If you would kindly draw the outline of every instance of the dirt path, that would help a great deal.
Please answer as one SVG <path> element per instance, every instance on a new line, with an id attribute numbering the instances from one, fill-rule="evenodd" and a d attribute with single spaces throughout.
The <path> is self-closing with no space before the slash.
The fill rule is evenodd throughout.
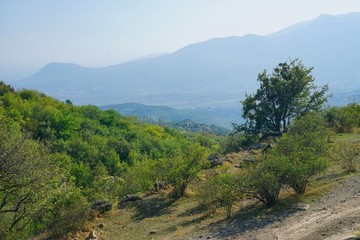
<path id="1" fill-rule="evenodd" d="M 355 239 L 356 228 L 360 226 L 360 175 L 355 175 L 339 181 L 339 186 L 330 193 L 322 197 L 311 205 L 307 210 L 291 209 L 282 212 L 275 215 L 271 215 L 258 219 L 250 219 L 242 220 L 241 216 L 233 220 L 217 224 L 210 227 L 208 232 L 189 239 L 250 239 L 269 240 L 273 239 L 282 240 L 290 239 L 295 240 L 310 240 L 325 239 L 332 240 Z"/>

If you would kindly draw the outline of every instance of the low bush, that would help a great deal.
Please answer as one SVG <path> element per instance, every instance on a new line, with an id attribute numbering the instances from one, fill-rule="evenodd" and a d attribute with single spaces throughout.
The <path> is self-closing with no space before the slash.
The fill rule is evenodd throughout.
<path id="1" fill-rule="evenodd" d="M 228 173 L 224 173 L 220 174 L 216 174 L 209 178 L 207 181 L 200 185 L 198 192 L 199 200 L 199 204 L 203 205 L 212 210 L 214 210 L 219 207 L 223 207 L 226 209 L 226 213 L 227 217 L 231 217 L 234 203 L 242 199 L 245 195 L 243 191 L 243 182 L 240 176 L 241 175 L 237 175 Z"/>

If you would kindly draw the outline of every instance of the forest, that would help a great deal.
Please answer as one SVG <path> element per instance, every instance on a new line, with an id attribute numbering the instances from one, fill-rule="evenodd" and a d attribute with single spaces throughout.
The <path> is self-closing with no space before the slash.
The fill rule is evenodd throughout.
<path id="1" fill-rule="evenodd" d="M 319 88 L 313 84 L 314 79 L 310 75 L 312 68 L 306 68 L 299 60 L 278 64 L 271 75 L 265 72 L 259 75 L 260 87 L 256 94 L 248 95 L 243 102 L 243 118 L 247 121 L 242 125 L 234 127 L 234 131 L 226 137 L 207 133 L 181 132 L 173 128 L 149 124 L 132 117 L 125 117 L 113 110 L 102 111 L 96 106 L 76 106 L 69 100 L 62 102 L 36 91 L 23 89 L 16 91 L 8 84 L 0 83 L 0 239 L 25 239 L 41 235 L 48 239 L 60 239 L 85 227 L 97 214 L 92 206 L 95 202 L 103 200 L 116 205 L 126 196 L 140 195 L 152 192 L 163 183 L 169 186 L 168 198 L 178 199 L 186 196 L 190 187 L 198 197 L 199 204 L 211 209 L 225 208 L 227 217 L 233 216 L 233 204 L 248 198 L 255 198 L 266 206 L 272 206 L 278 202 L 281 191 L 285 188 L 299 195 L 305 194 L 313 177 L 326 171 L 334 162 L 343 167 L 346 172 L 358 171 L 357 160 L 359 146 L 355 144 L 333 145 L 336 134 L 358 132 L 360 127 L 360 105 L 356 103 L 341 107 L 326 107 L 328 86 Z M 228 154 L 253 150 L 254 156 L 233 169 L 216 162 Z"/>

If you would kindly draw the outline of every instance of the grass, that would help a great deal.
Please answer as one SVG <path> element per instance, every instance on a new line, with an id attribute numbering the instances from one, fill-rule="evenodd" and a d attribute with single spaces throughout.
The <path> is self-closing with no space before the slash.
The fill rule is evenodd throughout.
<path id="1" fill-rule="evenodd" d="M 302 196 L 296 195 L 289 191 L 283 191 L 280 197 L 280 202 L 271 208 L 267 208 L 253 200 L 245 203 L 240 203 L 235 206 L 234 211 L 234 218 L 227 219 L 224 209 L 218 209 L 214 212 L 211 212 L 206 209 L 199 206 L 195 196 L 191 196 L 175 200 L 159 194 L 152 195 L 148 197 L 143 201 L 139 201 L 134 204 L 115 210 L 110 214 L 96 220 L 94 226 L 102 222 L 105 226 L 102 230 L 101 237 L 106 240 L 117 239 L 126 239 L 130 240 L 141 239 L 185 239 L 190 233 L 197 237 L 202 235 L 210 229 L 220 232 L 225 232 L 231 226 L 241 227 L 241 231 L 251 230 L 255 226 L 259 227 L 272 223 L 272 216 L 280 215 L 283 219 L 295 212 L 289 211 L 284 211 L 284 209 L 291 209 L 294 203 L 301 202 L 311 204 L 335 187 L 339 186 L 339 181 L 348 177 L 336 168 L 323 175 L 313 181 L 307 192 Z M 253 224 L 246 225 L 245 222 L 256 222 Z M 151 230 L 156 230 L 155 234 L 150 233 Z M 261 221 L 268 218 L 271 220 Z"/>
<path id="2" fill-rule="evenodd" d="M 101 230 L 101 236 L 103 240 L 120 239 L 126 239 L 130 240 L 141 239 L 185 239 L 191 234 L 196 237 L 202 236 L 206 240 L 209 229 L 219 233 L 224 232 L 223 237 L 231 236 L 232 231 L 244 231 L 251 230 L 257 227 L 261 227 L 276 221 L 276 215 L 285 218 L 289 215 L 294 213 L 294 211 L 287 211 L 296 203 L 301 202 L 310 204 L 315 202 L 322 196 L 327 194 L 334 188 L 340 186 L 341 181 L 349 177 L 339 166 L 332 165 L 326 173 L 313 179 L 304 195 L 299 196 L 288 190 L 281 192 L 279 203 L 269 209 L 253 200 L 239 203 L 234 207 L 233 218 L 226 218 L 225 209 L 217 209 L 214 213 L 208 210 L 199 206 L 198 202 L 193 193 L 184 198 L 178 199 L 171 199 L 166 193 L 150 195 L 143 200 L 126 206 L 120 209 L 116 209 L 103 217 L 97 219 L 94 223 L 94 227 L 101 223 L 105 225 Z M 360 142 L 360 133 L 338 135 L 335 139 L 335 143 L 339 141 Z M 249 157 L 247 153 L 244 152 L 239 155 L 239 158 L 234 157 L 231 162 L 225 164 L 230 171 L 239 172 L 238 168 L 233 167 L 240 163 L 242 158 Z M 157 233 L 150 233 L 153 229 Z M 254 224 L 246 224 L 249 222 Z"/>
<path id="3" fill-rule="evenodd" d="M 95 225 L 98 225 L 101 221 L 105 226 L 101 235 L 103 239 L 126 239 L 130 240 L 135 239 L 171 239 L 180 238 L 191 232 L 196 231 L 212 223 L 224 218 L 222 214 L 216 212 L 211 215 L 199 207 L 193 197 L 178 199 L 180 200 L 170 200 L 159 195 L 154 195 L 147 198 L 143 201 L 139 201 L 122 209 L 116 209 L 111 214 L 96 220 Z M 153 234 L 149 233 L 153 230 L 157 232 Z"/>
<path id="4" fill-rule="evenodd" d="M 340 141 L 355 142 L 360 142 L 360 133 L 347 133 L 345 134 L 338 134 L 335 139 Z"/>

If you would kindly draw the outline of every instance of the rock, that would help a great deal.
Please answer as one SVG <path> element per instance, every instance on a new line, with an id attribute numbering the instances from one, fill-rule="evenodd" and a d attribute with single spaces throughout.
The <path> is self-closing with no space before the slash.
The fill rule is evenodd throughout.
<path id="1" fill-rule="evenodd" d="M 242 161 L 244 161 L 244 163 L 257 163 L 258 162 L 257 159 L 251 158 L 246 158 Z"/>
<path id="2" fill-rule="evenodd" d="M 156 191 L 156 192 L 162 189 L 166 189 L 168 186 L 168 182 L 164 181 L 158 181 L 154 183 L 154 191 Z"/>
<path id="3" fill-rule="evenodd" d="M 98 200 L 94 202 L 91 207 L 94 210 L 96 210 L 100 212 L 100 213 L 104 213 L 112 210 L 112 203 L 106 200 Z"/>
<path id="4" fill-rule="evenodd" d="M 119 205 L 127 202 L 133 202 L 141 200 L 143 200 L 142 198 L 134 194 L 129 194 L 127 195 L 123 198 L 121 200 L 119 204 Z"/>
<path id="5" fill-rule="evenodd" d="M 212 154 L 207 158 L 210 162 L 210 166 L 213 167 L 220 165 L 224 164 L 223 163 L 223 160 L 221 159 L 217 153 L 213 154 Z"/>
<path id="6" fill-rule="evenodd" d="M 149 234 L 150 233 L 151 234 L 155 234 L 159 231 L 157 230 L 150 230 Z"/>
<path id="7" fill-rule="evenodd" d="M 244 148 L 245 151 L 249 151 L 254 150 L 262 149 L 262 145 L 260 143 L 256 143 L 256 144 L 251 145 Z"/>
<path id="8" fill-rule="evenodd" d="M 98 240 L 99 239 L 99 235 L 97 231 L 96 230 L 92 230 L 94 231 L 90 232 L 89 236 L 85 239 L 87 240 Z"/>
<path id="9" fill-rule="evenodd" d="M 309 209 L 310 207 L 310 205 L 302 203 L 298 203 L 294 205 L 294 209 L 300 210 L 304 211 Z"/>
<path id="10" fill-rule="evenodd" d="M 268 150 L 269 152 L 272 148 L 272 146 L 269 142 L 263 150 L 262 149 L 263 153 L 268 153 Z"/>
<path id="11" fill-rule="evenodd" d="M 249 151 L 256 150 L 260 150 L 269 149 L 269 146 L 271 149 L 271 145 L 270 144 L 262 143 L 257 143 L 255 144 L 254 144 L 244 148 L 244 150 Z"/>
<path id="12" fill-rule="evenodd" d="M 100 229 L 105 227 L 105 224 L 101 223 L 99 223 L 98 226 Z"/>

